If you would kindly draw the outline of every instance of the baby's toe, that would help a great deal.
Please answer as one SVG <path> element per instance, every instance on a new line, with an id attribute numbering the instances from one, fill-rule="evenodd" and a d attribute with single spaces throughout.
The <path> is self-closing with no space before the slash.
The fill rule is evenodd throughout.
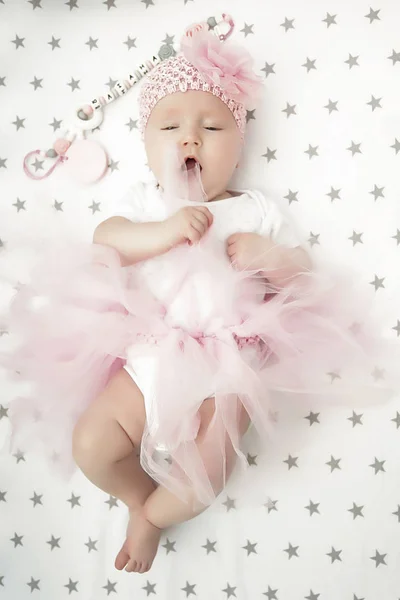
<path id="1" fill-rule="evenodd" d="M 138 572 L 143 573 L 147 572 L 148 570 L 148 563 L 144 561 L 144 563 L 143 561 L 139 567 Z"/>
<path id="2" fill-rule="evenodd" d="M 115 566 L 117 570 L 122 570 L 128 562 L 129 560 L 129 556 L 127 552 L 123 549 L 121 549 L 121 550 L 118 554 L 115 561 Z"/>
<path id="3" fill-rule="evenodd" d="M 129 560 L 125 570 L 127 571 L 125 572 L 135 572 L 137 569 L 137 565 L 136 560 L 132 559 L 133 560 Z"/>

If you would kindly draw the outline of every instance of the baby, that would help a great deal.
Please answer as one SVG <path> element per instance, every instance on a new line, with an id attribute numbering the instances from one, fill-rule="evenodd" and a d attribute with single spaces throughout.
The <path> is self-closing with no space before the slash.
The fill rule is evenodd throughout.
<path id="1" fill-rule="evenodd" d="M 168 342 L 152 344 L 158 333 L 128 347 L 126 365 L 115 373 L 97 399 L 93 401 L 76 423 L 73 435 L 73 456 L 78 466 L 95 485 L 123 501 L 130 510 L 126 540 L 115 561 L 116 569 L 142 573 L 150 570 L 163 529 L 190 519 L 203 511 L 222 490 L 241 454 L 240 443 L 252 420 L 262 422 L 265 417 L 256 397 L 260 390 L 247 372 L 250 364 L 256 374 L 266 349 L 259 338 L 242 331 L 244 300 L 236 296 L 236 285 L 247 271 L 261 274 L 276 290 L 310 267 L 310 259 L 274 205 L 255 190 L 232 190 L 228 185 L 240 161 L 246 120 L 244 98 L 258 86 L 257 78 L 252 74 L 245 51 L 234 46 L 226 48 L 211 32 L 203 31 L 182 45 L 187 52 L 163 62 L 150 73 L 141 91 L 141 122 L 148 164 L 159 185 L 139 184 L 130 191 L 111 216 L 95 229 L 94 243 L 116 249 L 124 267 L 136 270 L 166 312 L 159 320 L 169 328 Z M 165 159 L 174 147 L 189 189 L 189 196 L 176 211 L 168 210 Z M 220 85 L 213 82 L 204 57 L 212 54 Z M 213 238 L 215 254 L 210 262 L 200 248 Z M 152 451 L 169 451 L 170 462 L 156 463 Z M 200 186 L 204 202 L 190 195 Z M 188 270 L 185 255 L 190 257 Z"/>

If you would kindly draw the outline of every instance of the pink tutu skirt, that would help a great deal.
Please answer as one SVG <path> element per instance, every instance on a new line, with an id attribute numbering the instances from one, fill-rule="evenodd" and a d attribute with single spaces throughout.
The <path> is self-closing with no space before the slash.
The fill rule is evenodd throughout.
<path id="1" fill-rule="evenodd" d="M 122 267 L 117 251 L 102 246 L 83 245 L 69 248 L 64 253 L 50 252 L 46 258 L 46 267 L 39 267 L 26 284 L 19 287 L 13 299 L 5 325 L 15 343 L 0 359 L 12 377 L 31 386 L 29 392 L 14 398 L 10 402 L 11 448 L 23 450 L 40 447 L 58 470 L 70 476 L 75 468 L 72 453 L 72 432 L 79 417 L 98 396 L 119 369 L 146 358 L 153 364 L 151 403 L 147 407 L 147 418 L 140 449 L 141 465 L 153 479 L 184 500 L 193 492 L 201 504 L 210 505 L 220 490 L 210 476 L 196 442 L 200 422 L 198 411 L 205 398 L 215 397 L 215 414 L 204 438 L 218 454 L 222 479 L 226 478 L 226 445 L 228 440 L 243 467 L 247 467 L 239 426 L 239 404 L 243 405 L 261 441 L 266 444 L 271 427 L 270 395 L 295 394 L 310 401 L 339 402 L 350 405 L 385 399 L 398 389 L 398 347 L 382 339 L 378 326 L 373 325 L 370 308 L 347 283 L 317 272 L 303 273 L 278 291 L 254 273 L 239 273 L 221 266 L 202 246 L 180 250 L 174 257 L 179 262 L 183 279 L 199 267 L 221 289 L 230 292 L 214 305 L 205 323 L 194 314 L 185 327 L 170 318 L 169 304 L 153 295 L 138 265 Z M 160 447 L 169 455 L 160 459 Z"/>

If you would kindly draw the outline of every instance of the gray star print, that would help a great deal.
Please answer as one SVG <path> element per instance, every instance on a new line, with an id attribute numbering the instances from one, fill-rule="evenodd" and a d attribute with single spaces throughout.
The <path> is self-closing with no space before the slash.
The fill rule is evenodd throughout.
<path id="1" fill-rule="evenodd" d="M 111 158 L 109 165 L 108 165 L 111 170 L 111 172 L 116 171 L 114 170 L 119 170 L 119 166 L 118 168 L 119 161 L 113 161 Z"/>
<path id="2" fill-rule="evenodd" d="M 279 500 L 273 500 L 269 498 L 265 506 L 268 510 L 268 514 L 273 510 L 277 512 L 278 509 L 277 509 L 276 505 L 278 501 Z"/>
<path id="3" fill-rule="evenodd" d="M 376 201 L 378 197 L 384 197 L 383 193 L 384 187 L 380 188 L 375 184 L 374 186 L 374 190 L 368 193 L 375 195 L 374 196 L 374 200 Z"/>
<path id="4" fill-rule="evenodd" d="M 60 43 L 61 38 L 56 39 L 53 35 L 52 38 L 52 39 L 48 44 L 52 46 L 52 50 L 54 50 L 56 48 L 60 48 L 59 41 Z"/>
<path id="5" fill-rule="evenodd" d="M 329 462 L 325 463 L 331 467 L 331 472 L 336 469 L 341 469 L 340 465 L 339 467 L 339 461 L 340 463 L 341 459 L 335 459 L 331 454 L 331 458 Z"/>
<path id="6" fill-rule="evenodd" d="M 31 594 L 35 589 L 40 590 L 39 585 L 38 585 L 40 581 L 39 579 L 37 580 L 33 579 L 33 577 L 31 577 L 31 581 L 28 583 L 27 584 L 31 589 Z"/>
<path id="7" fill-rule="evenodd" d="M 17 116 L 16 117 L 16 122 L 15 120 L 12 124 L 16 125 L 17 131 L 21 128 L 25 128 L 24 123 L 22 123 L 26 120 L 25 118 L 21 119 Z"/>
<path id="8" fill-rule="evenodd" d="M 248 452 L 247 457 L 247 461 L 249 466 L 257 466 L 257 462 L 256 461 L 257 455 L 250 455 Z"/>
<path id="9" fill-rule="evenodd" d="M 80 496 L 75 496 L 72 492 L 71 494 L 71 498 L 67 500 L 67 501 L 71 503 L 71 508 L 74 508 L 74 506 L 81 506 L 80 503 Z"/>
<path id="10" fill-rule="evenodd" d="M 379 471 L 385 472 L 384 466 L 383 466 L 386 461 L 385 460 L 381 461 L 379 461 L 375 456 L 375 460 L 373 464 L 369 465 L 370 467 L 374 468 L 375 472 L 375 476 Z"/>
<path id="11" fill-rule="evenodd" d="M 37 495 L 35 491 L 34 493 L 34 497 L 29 500 L 32 500 L 34 504 L 33 505 L 35 508 L 37 504 L 43 505 L 42 504 L 41 497 L 42 499 L 43 495 Z"/>
<path id="12" fill-rule="evenodd" d="M 130 117 L 129 123 L 126 123 L 126 125 L 127 127 L 128 125 L 130 133 L 133 129 L 137 129 L 137 120 L 132 120 Z"/>
<path id="13" fill-rule="evenodd" d="M 320 413 L 313 413 L 311 410 L 310 413 L 308 416 L 304 417 L 305 419 L 309 420 L 309 422 L 310 426 L 315 423 L 320 423 L 319 419 L 318 418 Z"/>
<path id="14" fill-rule="evenodd" d="M 19 536 L 15 533 L 14 532 L 14 536 L 11 540 L 14 544 L 14 548 L 15 548 L 20 545 L 21 546 L 23 546 L 22 540 L 24 536 Z"/>
<path id="15" fill-rule="evenodd" d="M 364 234 L 362 233 L 356 233 L 353 229 L 353 235 L 348 238 L 350 240 L 353 242 L 353 247 L 358 243 L 363 243 L 361 236 Z"/>
<path id="16" fill-rule="evenodd" d="M 332 25 L 337 25 L 335 19 L 337 15 L 330 15 L 328 12 L 327 15 L 325 19 L 322 21 L 327 23 L 327 28 L 329 28 L 331 24 Z"/>
<path id="17" fill-rule="evenodd" d="M 278 591 L 278 589 L 272 590 L 272 589 L 269 585 L 268 587 L 268 591 L 263 593 L 266 595 L 267 599 L 268 600 L 278 600 L 276 594 Z"/>
<path id="18" fill-rule="evenodd" d="M 336 199 L 340 199 L 340 195 L 339 194 L 341 190 L 342 189 L 334 189 L 331 185 L 331 190 L 329 193 L 325 194 L 331 198 L 331 202 Z"/>
<path id="19" fill-rule="evenodd" d="M 56 199 L 54 202 L 54 207 L 56 211 L 64 212 L 63 211 L 62 206 L 63 202 L 58 202 Z"/>
<path id="20" fill-rule="evenodd" d="M 316 146 L 314 147 L 309 144 L 309 148 L 304 152 L 309 154 L 309 159 L 313 158 L 311 157 L 314 156 L 319 156 L 317 152 L 318 146 Z"/>
<path id="21" fill-rule="evenodd" d="M 128 36 L 127 40 L 124 42 L 123 43 L 127 45 L 128 50 L 130 50 L 132 48 L 136 48 L 136 43 L 135 43 L 137 38 L 133 38 L 133 39 Z"/>
<path id="22" fill-rule="evenodd" d="M 271 65 L 269 63 L 265 62 L 265 66 L 260 70 L 265 72 L 265 75 L 267 78 L 269 74 L 275 74 L 274 68 L 275 64 L 275 63 Z"/>
<path id="23" fill-rule="evenodd" d="M 253 24 L 251 25 L 247 25 L 245 22 L 244 27 L 242 30 L 239 30 L 244 33 L 245 37 L 250 34 L 254 34 L 253 30 L 251 29 L 255 26 Z"/>
<path id="24" fill-rule="evenodd" d="M 6 87 L 5 81 L 6 79 L 6 77 L 0 77 L 0 86 L 2 86 Z"/>
<path id="25" fill-rule="evenodd" d="M 248 556 L 252 553 L 253 553 L 257 554 L 257 550 L 256 552 L 255 547 L 257 544 L 258 543 L 254 543 L 252 544 L 248 539 L 247 542 L 246 546 L 241 547 L 247 551 L 247 556 Z"/>
<path id="26" fill-rule="evenodd" d="M 288 558 L 289 560 L 293 557 L 292 556 L 298 557 L 297 551 L 299 547 L 300 546 L 293 547 L 289 542 L 289 548 L 284 550 L 284 551 L 288 553 Z"/>
<path id="27" fill-rule="evenodd" d="M 58 120 L 54 118 L 53 117 L 53 122 L 49 124 L 53 129 L 54 132 L 58 130 L 61 126 L 62 120 Z"/>
<path id="28" fill-rule="evenodd" d="M 286 108 L 281 111 L 287 113 L 287 117 L 288 119 L 291 114 L 296 115 L 295 109 L 296 105 L 291 105 L 288 103 L 286 103 Z"/>
<path id="29" fill-rule="evenodd" d="M 370 10 L 369 14 L 365 15 L 365 18 L 369 18 L 370 20 L 370 24 L 375 20 L 380 20 L 380 18 L 378 15 L 380 11 L 380 9 L 374 11 L 371 7 Z"/>
<path id="30" fill-rule="evenodd" d="M 294 19 L 292 19 L 290 20 L 285 17 L 285 19 L 284 23 L 280 25 L 280 26 L 285 28 L 285 32 L 286 34 L 289 29 L 295 29 L 294 24 L 293 26 Z"/>
<path id="31" fill-rule="evenodd" d="M 400 505 L 398 505 L 397 511 L 393 512 L 392 514 L 396 516 L 397 516 L 399 524 L 400 522 Z"/>
<path id="32" fill-rule="evenodd" d="M 103 587 L 107 592 L 107 596 L 112 592 L 116 592 L 115 586 L 117 585 L 117 582 L 111 583 L 109 579 L 107 579 L 107 584 L 104 586 Z"/>
<path id="33" fill-rule="evenodd" d="M 255 120 L 255 115 L 254 117 L 255 109 L 252 110 L 247 110 L 246 113 L 246 120 L 247 124 L 250 120 Z"/>
<path id="34" fill-rule="evenodd" d="M 18 197 L 17 200 L 13 205 L 14 206 L 17 208 L 17 212 L 19 212 L 21 210 L 26 210 L 25 206 L 25 202 L 27 201 L 20 201 Z"/>
<path id="35" fill-rule="evenodd" d="M 89 554 L 92 550 L 97 551 L 96 545 L 97 543 L 97 541 L 92 541 L 90 537 L 89 536 L 89 540 L 85 544 L 88 548 L 88 550 Z"/>
<path id="36" fill-rule="evenodd" d="M 306 63 L 302 65 L 302 66 L 307 68 L 307 72 L 308 74 L 311 69 L 315 69 L 316 71 L 316 67 L 315 65 L 316 59 L 312 60 L 307 57 L 306 62 Z"/>
<path id="37" fill-rule="evenodd" d="M 180 588 L 186 593 L 186 597 L 189 597 L 190 595 L 191 594 L 196 595 L 194 589 L 196 586 L 196 584 L 189 584 L 188 580 L 187 582 L 186 580 L 186 585 L 184 588 Z"/>
<path id="38" fill-rule="evenodd" d="M 31 164 L 34 166 L 36 172 L 39 170 L 44 170 L 43 163 L 44 165 L 44 161 L 45 160 L 41 161 L 37 158 L 35 158 L 35 162 Z"/>
<path id="39" fill-rule="evenodd" d="M 73 76 L 72 78 L 71 76 L 71 82 L 67 83 L 67 85 L 71 87 L 71 90 L 72 92 L 76 90 L 74 89 L 80 89 L 79 86 L 80 80 L 74 80 Z"/>
<path id="40" fill-rule="evenodd" d="M 381 564 L 386 565 L 387 567 L 387 563 L 385 561 L 385 556 L 386 558 L 387 554 L 380 554 L 376 549 L 375 555 L 374 557 L 370 557 L 370 559 L 375 561 L 376 563 L 376 568 Z"/>
<path id="41" fill-rule="evenodd" d="M 95 40 L 91 37 L 89 37 L 89 40 L 84 44 L 89 46 L 90 51 L 94 48 L 98 49 L 98 47 L 97 45 L 98 39 Z"/>
<path id="42" fill-rule="evenodd" d="M 104 502 L 107 504 L 109 504 L 109 509 L 113 508 L 114 507 L 118 507 L 118 503 L 117 498 L 114 497 L 110 495 L 109 499 Z"/>
<path id="43" fill-rule="evenodd" d="M 337 105 L 338 103 L 338 101 L 334 102 L 329 99 L 328 105 L 327 105 L 324 107 L 329 109 L 329 114 L 334 111 L 338 111 Z"/>
<path id="44" fill-rule="evenodd" d="M 396 428 L 397 430 L 400 426 L 400 414 L 397 410 L 396 413 L 396 417 L 390 420 L 396 423 Z M 399 321 L 398 324 L 398 328 L 400 324 L 400 322 Z M 0 419 L 1 417 L 1 410 L 0 412 Z"/>
<path id="45" fill-rule="evenodd" d="M 330 553 L 326 553 L 328 554 L 326 555 L 331 557 L 331 564 L 335 562 L 336 560 L 340 561 L 342 560 L 340 556 L 340 555 L 342 551 L 340 550 L 335 550 L 333 546 Z"/>
<path id="46" fill-rule="evenodd" d="M 64 587 L 68 588 L 70 594 L 73 590 L 74 591 L 78 592 L 77 587 L 78 581 L 74 582 L 69 578 L 69 583 L 64 586 Z"/>
<path id="47" fill-rule="evenodd" d="M 20 450 L 18 450 L 13 456 L 17 459 L 17 463 L 18 465 L 20 461 L 26 462 L 25 459 L 24 453 Z"/>
<path id="48" fill-rule="evenodd" d="M 18 49 L 20 47 L 25 47 L 24 44 L 24 42 L 25 38 L 19 38 L 17 34 L 16 37 L 12 42 L 13 43 L 16 45 L 16 49 Z"/>
<path id="49" fill-rule="evenodd" d="M 343 62 L 348 63 L 350 69 L 354 66 L 359 66 L 359 64 L 357 62 L 359 55 L 355 57 L 354 57 L 350 54 L 349 53 L 349 58 L 345 61 Z"/>
<path id="50" fill-rule="evenodd" d="M 271 150 L 268 148 L 267 147 L 267 152 L 261 156 L 266 157 L 268 162 L 270 162 L 272 160 L 277 160 L 275 155 L 276 151 L 277 150 Z"/>
<path id="51" fill-rule="evenodd" d="M 54 548 L 60 548 L 59 542 L 61 538 L 55 538 L 52 534 L 51 539 L 52 540 L 45 542 L 50 545 L 51 549 L 52 552 Z"/>
<path id="52" fill-rule="evenodd" d="M 171 542 L 169 539 L 170 538 L 167 538 L 166 543 L 162 545 L 166 550 L 168 556 L 169 552 L 176 552 L 175 546 L 176 542 L 176 541 Z"/>
<path id="53" fill-rule="evenodd" d="M 41 0 L 27 0 L 32 4 L 33 8 L 33 9 L 38 8 L 42 8 L 41 4 Z"/>
<path id="54" fill-rule="evenodd" d="M 293 202 L 298 202 L 298 198 L 297 197 L 298 191 L 294 192 L 293 192 L 289 189 L 288 195 L 283 198 L 287 199 L 289 201 L 289 205 Z"/>
<path id="55" fill-rule="evenodd" d="M 146 587 L 145 585 L 142 589 L 146 590 L 148 597 L 150 594 L 151 593 L 156 594 L 155 589 L 156 584 L 150 584 L 149 580 L 148 582 L 147 580 Z"/>
<path id="56" fill-rule="evenodd" d="M 357 423 L 358 424 L 362 425 L 362 423 L 361 419 L 363 415 L 364 414 L 360 414 L 358 415 L 353 411 L 352 417 L 349 417 L 348 420 L 352 421 L 353 425 L 353 429 Z"/>
<path id="57" fill-rule="evenodd" d="M 385 287 L 383 283 L 385 278 L 378 278 L 376 274 L 373 282 L 370 282 L 370 284 L 374 286 L 376 292 L 379 288 L 383 288 Z"/>
<path id="58" fill-rule="evenodd" d="M 400 141 L 395 138 L 395 144 L 389 147 L 396 149 L 395 150 L 397 155 L 398 152 L 400 152 Z"/>
<path id="59" fill-rule="evenodd" d="M 389 57 L 387 58 L 393 61 L 393 66 L 394 66 L 396 62 L 400 62 L 400 52 L 395 52 L 394 48 L 392 51 L 392 55 Z"/>
<path id="60" fill-rule="evenodd" d="M 381 104 L 380 106 L 380 100 L 383 98 L 376 99 L 372 94 L 370 102 L 367 103 L 367 105 L 371 105 L 372 111 L 373 113 L 376 108 L 382 108 Z"/>
<path id="61" fill-rule="evenodd" d="M 352 140 L 351 146 L 346 150 L 351 150 L 352 154 L 353 157 L 355 153 L 362 153 L 360 149 L 360 147 L 361 143 L 357 144 L 355 144 Z"/>
<path id="62" fill-rule="evenodd" d="M 206 544 L 201 547 L 205 548 L 207 551 L 207 555 L 211 552 L 216 552 L 215 546 L 216 542 L 217 541 L 211 542 L 207 537 L 207 541 Z"/>
<path id="63" fill-rule="evenodd" d="M 168 45 L 172 45 L 174 44 L 174 40 L 175 36 L 171 36 L 167 34 L 164 40 L 162 40 L 163 43 Z"/>
<path id="64" fill-rule="evenodd" d="M 288 470 L 289 470 L 293 467 L 298 467 L 297 463 L 298 457 L 293 457 L 289 454 L 289 458 L 283 461 L 284 462 L 288 464 Z"/>
<path id="65" fill-rule="evenodd" d="M 308 240 L 312 248 L 314 244 L 318 244 L 320 243 L 318 238 L 320 237 L 320 234 L 313 234 L 311 231 L 310 233 L 310 237 Z"/>
<path id="66" fill-rule="evenodd" d="M 236 587 L 231 587 L 230 588 L 229 583 L 227 583 L 227 587 L 223 590 L 222 591 L 226 593 L 227 593 L 227 598 L 229 598 L 232 596 L 236 597 L 236 595 L 235 591 Z"/>
<path id="67" fill-rule="evenodd" d="M 100 203 L 99 203 L 92 201 L 92 204 L 88 208 L 92 210 L 92 214 L 95 214 L 95 212 L 100 212 Z"/>
<path id="68" fill-rule="evenodd" d="M 310 513 L 310 517 L 315 513 L 320 514 L 318 509 L 319 503 L 313 503 L 310 499 L 310 503 L 309 505 L 305 507 Z"/>
<path id="69" fill-rule="evenodd" d="M 400 230 L 398 229 L 397 228 L 397 232 L 395 236 L 392 236 L 392 239 L 395 239 L 397 241 L 397 245 L 399 245 L 400 243 Z M 1 159 L 0 158 L 0 163 L 1 163 Z M 0 165 L 1 167 L 1 164 Z"/>
<path id="70" fill-rule="evenodd" d="M 34 78 L 34 79 L 30 84 L 34 86 L 34 91 L 36 91 L 38 87 L 42 88 L 42 84 L 40 83 L 44 80 L 42 79 L 37 79 L 35 75 Z"/>
<path id="71" fill-rule="evenodd" d="M 1 492 L 0 490 L 0 502 L 6 502 L 5 495 L 6 497 L 7 492 Z"/>
<path id="72" fill-rule="evenodd" d="M 0 405 L 0 420 L 8 416 L 8 410 L 10 410 L 2 405 Z M 3 243 L 0 239 L 0 247 L 3 247 Z M 1 333 L 0 336 L 1 338 Z"/>
<path id="73" fill-rule="evenodd" d="M 355 520 L 357 516 L 364 517 L 363 513 L 362 515 L 363 506 L 357 506 L 353 501 L 353 508 L 347 510 L 352 513 L 353 513 L 353 520 Z"/>
<path id="74" fill-rule="evenodd" d="M 153 5 L 154 7 L 154 3 L 153 0 L 142 0 L 140 1 L 146 5 L 146 10 L 149 6 Z"/>
<path id="75" fill-rule="evenodd" d="M 222 504 L 227 507 L 228 513 L 230 509 L 235 509 L 235 500 L 231 499 L 228 495 L 227 498 L 227 500 Z"/>
<path id="76" fill-rule="evenodd" d="M 69 1 L 65 3 L 70 9 L 71 12 L 73 8 L 79 8 L 77 1 L 78 0 L 67 0 Z"/>
<path id="77" fill-rule="evenodd" d="M 306 597 L 306 600 L 318 600 L 320 594 L 313 593 L 312 589 L 311 591 L 310 589 L 310 595 Z"/>

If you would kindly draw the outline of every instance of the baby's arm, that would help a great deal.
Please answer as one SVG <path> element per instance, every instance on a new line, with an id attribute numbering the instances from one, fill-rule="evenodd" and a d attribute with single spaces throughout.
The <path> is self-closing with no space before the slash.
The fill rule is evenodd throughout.
<path id="1" fill-rule="evenodd" d="M 166 252 L 172 247 L 171 236 L 167 225 L 167 221 L 156 222 L 136 223 L 129 220 L 123 217 L 116 216 L 108 219 L 98 225 L 94 233 L 93 242 L 115 248 L 120 254 L 122 263 L 124 266 L 142 261 L 162 254 Z"/>
<path id="2" fill-rule="evenodd" d="M 182 243 L 188 242 L 192 244 L 198 242 L 212 224 L 213 218 L 209 210 L 205 207 L 184 207 L 166 220 L 158 222 L 133 222 L 123 217 L 117 216 L 108 219 L 97 226 L 93 238 L 94 243 L 113 247 L 119 252 L 123 266 L 132 264 L 164 254 L 172 248 Z"/>

